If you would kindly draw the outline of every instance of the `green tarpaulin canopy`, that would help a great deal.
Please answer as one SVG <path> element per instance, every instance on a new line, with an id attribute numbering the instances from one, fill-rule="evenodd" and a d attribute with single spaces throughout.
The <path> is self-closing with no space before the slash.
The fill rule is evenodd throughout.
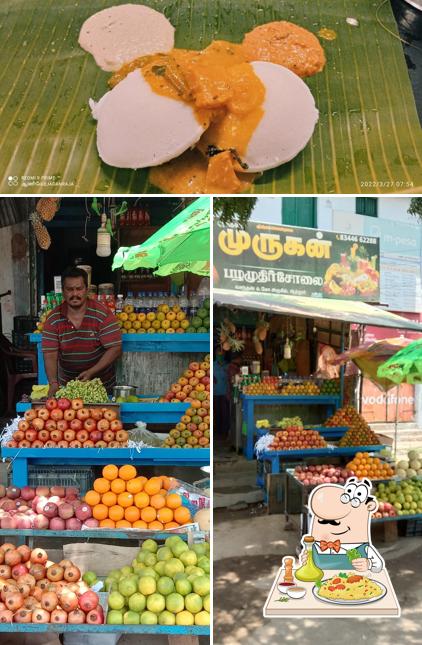
<path id="1" fill-rule="evenodd" d="M 131 247 L 120 247 L 115 256 L 112 268 L 116 269 L 122 267 L 126 270 L 133 270 L 140 267 L 154 269 L 154 274 L 164 276 L 186 271 L 206 276 L 210 273 L 210 197 L 201 197 L 191 204 L 161 228 L 142 244 Z"/>
<path id="2" fill-rule="evenodd" d="M 378 377 L 387 378 L 397 384 L 403 383 L 418 384 L 422 384 L 422 339 L 419 339 L 396 353 L 379 367 L 377 371 Z"/>
<path id="3" fill-rule="evenodd" d="M 214 303 L 238 308 L 269 312 L 275 314 L 284 314 L 341 321 L 360 324 L 411 330 L 422 333 L 422 325 L 392 313 L 359 301 L 338 300 L 324 299 L 278 294 L 269 294 L 246 291 L 237 291 L 221 289 L 214 289 L 213 293 Z"/>

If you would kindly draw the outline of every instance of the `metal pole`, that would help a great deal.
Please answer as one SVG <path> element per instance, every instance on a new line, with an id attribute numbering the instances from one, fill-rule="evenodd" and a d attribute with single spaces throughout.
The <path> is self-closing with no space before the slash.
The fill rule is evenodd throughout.
<path id="1" fill-rule="evenodd" d="M 344 372 L 345 370 L 344 365 L 342 362 L 340 369 L 340 403 L 342 407 L 344 403 Z M 341 346 L 340 350 L 342 354 L 344 351 L 344 324 L 342 321 L 341 326 Z"/>
<path id="2" fill-rule="evenodd" d="M 399 392 L 400 384 L 397 385 L 396 398 L 396 402 L 395 419 L 395 423 L 394 444 L 394 458 L 396 461 L 397 448 L 397 444 L 398 424 L 398 414 L 399 396 Z"/>

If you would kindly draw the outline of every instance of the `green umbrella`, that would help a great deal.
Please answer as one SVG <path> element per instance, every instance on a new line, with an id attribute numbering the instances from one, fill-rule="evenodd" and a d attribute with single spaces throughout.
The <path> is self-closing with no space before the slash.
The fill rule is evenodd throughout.
<path id="1" fill-rule="evenodd" d="M 114 269 L 122 267 L 127 270 L 133 270 L 140 267 L 154 269 L 154 274 L 164 276 L 183 271 L 188 271 L 202 275 L 209 275 L 210 269 L 210 197 L 201 197 L 187 207 L 180 213 L 161 228 L 142 244 L 131 247 L 120 247 L 115 256 L 112 268 Z"/>
<path id="2" fill-rule="evenodd" d="M 422 383 L 422 339 L 413 342 L 403 349 L 399 351 L 391 357 L 378 368 L 377 375 L 383 378 L 387 378 L 397 384 L 405 382 L 411 384 L 418 384 Z"/>

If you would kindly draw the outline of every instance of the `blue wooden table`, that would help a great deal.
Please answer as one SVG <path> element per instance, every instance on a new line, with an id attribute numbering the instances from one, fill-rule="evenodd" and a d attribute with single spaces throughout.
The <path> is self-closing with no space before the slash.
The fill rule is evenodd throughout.
<path id="1" fill-rule="evenodd" d="M 139 421 L 151 424 L 175 424 L 179 422 L 181 417 L 190 406 L 190 404 L 182 402 L 178 403 L 120 403 L 120 418 L 123 423 L 133 424 Z M 31 407 L 31 403 L 18 403 L 16 406 L 17 413 L 22 413 Z"/>
<path id="2" fill-rule="evenodd" d="M 83 624 L 79 625 L 63 624 L 54 624 L 48 623 L 44 624 L 28 623 L 0 623 L 0 632 L 27 633 L 44 633 L 48 632 L 63 633 L 76 632 L 81 634 L 86 633 L 94 633 L 99 634 L 104 633 L 147 634 L 161 634 L 169 636 L 210 636 L 210 626 L 186 626 L 138 625 L 91 625 Z"/>
<path id="3" fill-rule="evenodd" d="M 187 333 L 183 334 L 126 334 L 122 335 L 122 348 L 123 352 L 149 352 L 186 353 L 186 352 L 208 354 L 210 351 L 210 334 L 204 334 Z M 42 334 L 29 334 L 30 342 L 36 344 L 38 365 L 38 384 L 45 384 L 48 382 L 45 370 L 43 356 L 41 349 Z"/>
<path id="4" fill-rule="evenodd" d="M 322 405 L 326 406 L 326 417 L 331 416 L 340 405 L 341 396 L 297 396 L 247 395 L 241 395 L 242 405 L 242 411 L 243 419 L 246 425 L 246 448 L 245 455 L 248 460 L 254 459 L 254 437 L 256 429 L 255 412 L 255 406 L 264 405 L 275 405 L 281 407 L 284 405 L 296 405 L 301 406 L 318 405 Z"/>
<path id="5" fill-rule="evenodd" d="M 2 452 L 2 457 L 11 459 L 13 468 L 13 485 L 20 487 L 28 485 L 28 465 L 93 465 L 103 466 L 109 464 L 123 465 L 129 463 L 140 466 L 144 465 L 169 466 L 188 466 L 195 467 L 208 466 L 210 462 L 210 448 L 177 449 L 171 448 L 142 448 L 139 452 L 131 448 L 9 448 L 3 447 Z"/>

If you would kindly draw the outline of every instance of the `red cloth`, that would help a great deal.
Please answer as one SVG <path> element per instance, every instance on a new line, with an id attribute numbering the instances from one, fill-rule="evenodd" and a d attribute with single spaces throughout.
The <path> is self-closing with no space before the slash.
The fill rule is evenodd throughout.
<path id="1" fill-rule="evenodd" d="M 58 351 L 58 381 L 62 385 L 75 378 L 82 372 L 94 366 L 101 358 L 107 349 L 121 344 L 121 332 L 115 316 L 108 307 L 99 302 L 88 298 L 86 312 L 81 325 L 77 330 L 67 317 L 67 306 L 65 302 L 53 309 L 44 324 L 42 336 L 42 351 L 46 353 L 53 351 Z M 115 370 L 114 365 L 110 366 L 98 375 L 107 390 L 115 384 Z"/>

